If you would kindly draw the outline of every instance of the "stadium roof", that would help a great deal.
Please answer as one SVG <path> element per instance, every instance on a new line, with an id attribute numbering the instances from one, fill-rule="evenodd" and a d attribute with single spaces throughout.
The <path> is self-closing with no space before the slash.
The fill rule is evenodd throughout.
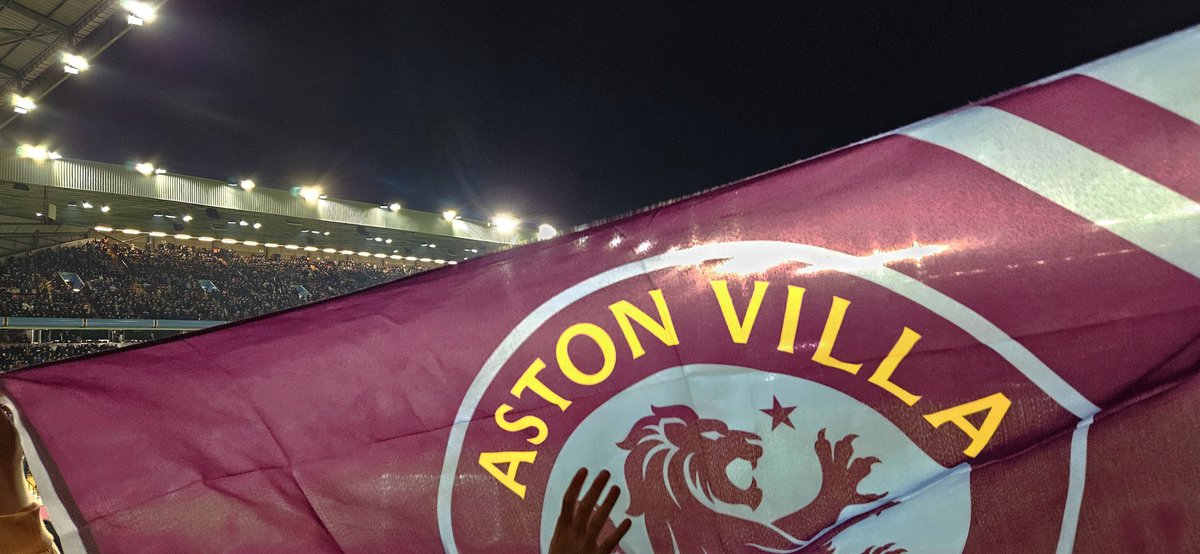
<path id="1" fill-rule="evenodd" d="M 89 60 L 107 47 L 129 30 L 131 24 L 122 13 L 122 3 L 118 0 L 0 0 L 0 95 L 6 104 L 14 93 L 37 101 L 69 76 L 61 67 L 63 53 L 71 53 Z M 2 118 L 1 128 L 14 118 L 15 114 Z"/>
<path id="2" fill-rule="evenodd" d="M 447 219 L 442 215 L 406 209 L 394 210 L 374 204 L 330 198 L 305 199 L 290 191 L 259 186 L 246 191 L 235 183 L 166 173 L 145 175 L 127 167 L 73 159 L 37 160 L 20 157 L 16 151 L 0 149 L 0 256 L 81 238 L 98 227 L 121 238 L 121 230 L 198 237 L 204 236 L 260 246 L 269 243 L 345 251 L 459 261 L 502 246 L 534 240 L 536 232 L 523 226 L 507 232 L 481 220 Z"/>

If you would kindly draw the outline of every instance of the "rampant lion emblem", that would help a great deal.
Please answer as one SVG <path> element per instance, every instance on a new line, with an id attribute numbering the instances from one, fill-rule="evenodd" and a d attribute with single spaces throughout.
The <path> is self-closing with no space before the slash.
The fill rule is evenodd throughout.
<path id="1" fill-rule="evenodd" d="M 809 545 L 823 552 L 831 551 L 829 539 L 852 520 L 821 534 L 835 524 L 843 509 L 852 505 L 873 503 L 887 494 L 861 494 L 856 488 L 880 460 L 874 457 L 855 458 L 852 444 L 856 435 L 846 435 L 834 445 L 826 439 L 824 428 L 818 434 L 814 447 L 820 463 L 822 482 L 819 493 L 811 503 L 767 525 L 716 511 L 715 501 L 757 509 L 764 494 L 754 479 L 746 488 L 739 488 L 728 479 L 725 469 L 736 460 L 746 460 L 754 469 L 763 454 L 760 436 L 750 432 L 729 429 L 725 423 L 714 419 L 701 419 L 689 406 L 652 407 L 652 415 L 635 422 L 626 439 L 616 445 L 627 452 L 625 474 L 630 494 L 629 516 L 642 516 L 654 552 L 719 552 L 755 549 L 765 551 L 795 551 Z M 889 544 L 870 552 L 903 552 Z M 887 504 L 854 519 L 876 514 L 891 504 Z"/>

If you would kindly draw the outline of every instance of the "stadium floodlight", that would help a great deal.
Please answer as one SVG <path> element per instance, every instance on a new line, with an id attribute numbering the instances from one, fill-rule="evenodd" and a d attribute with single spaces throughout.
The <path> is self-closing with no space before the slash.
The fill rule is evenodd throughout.
<path id="1" fill-rule="evenodd" d="M 112 232 L 114 228 L 110 227 L 101 225 L 98 225 L 94 227 L 94 229 L 99 232 Z"/>
<path id="2" fill-rule="evenodd" d="M 355 254 L 355 252 L 351 250 L 342 250 L 337 253 L 344 255 L 351 255 Z"/>
<path id="3" fill-rule="evenodd" d="M 126 228 L 128 229 L 123 229 L 120 231 L 124 234 L 135 235 L 137 235 L 141 233 L 141 231 L 134 229 Z"/>
<path id="4" fill-rule="evenodd" d="M 299 194 L 303 199 L 310 202 L 318 199 L 322 197 L 322 188 L 315 186 L 306 186 L 304 187 L 300 187 Z"/>
<path id="5" fill-rule="evenodd" d="M 392 244 L 393 241 L 394 240 L 389 238 L 384 241 L 387 244 Z"/>
<path id="6" fill-rule="evenodd" d="M 386 258 L 387 256 L 387 254 L 381 253 L 378 253 L 374 254 L 375 259 L 376 258 Z"/>
<path id="7" fill-rule="evenodd" d="M 392 254 L 394 255 L 390 255 L 389 258 L 395 260 L 400 260 L 404 257 L 396 254 Z"/>
<path id="8" fill-rule="evenodd" d="M 153 164 L 145 162 L 141 162 L 134 165 L 134 170 L 146 176 L 148 176 L 155 173 L 156 170 Z"/>
<path id="9" fill-rule="evenodd" d="M 21 144 L 16 151 L 18 156 L 24 158 L 31 159 L 37 161 L 54 160 L 61 159 L 62 156 L 57 153 L 49 150 L 46 146 L 26 144 Z"/>
<path id="10" fill-rule="evenodd" d="M 193 217 L 190 215 L 184 215 L 181 219 L 185 222 L 189 222 L 193 220 Z"/>
<path id="11" fill-rule="evenodd" d="M 420 258 L 419 261 L 421 262 L 428 263 L 432 262 L 432 259 L 430 258 Z"/>
<path id="12" fill-rule="evenodd" d="M 290 244 L 284 246 L 285 249 L 292 250 L 296 250 L 300 248 L 298 245 Z"/>
<path id="13" fill-rule="evenodd" d="M 244 243 L 243 244 L 247 246 L 259 246 L 260 242 L 259 244 L 257 241 L 247 240 L 242 242 Z"/>
<path id="14" fill-rule="evenodd" d="M 325 236 L 330 236 L 332 232 L 326 231 L 322 233 Z"/>
<path id="15" fill-rule="evenodd" d="M 256 185 L 254 181 L 249 179 L 245 179 L 240 181 L 239 185 L 242 189 L 246 191 L 250 191 L 254 189 Z"/>
<path id="16" fill-rule="evenodd" d="M 374 237 L 374 241 L 378 242 L 382 242 L 383 240 L 383 238 L 379 237 Z"/>
<path id="17" fill-rule="evenodd" d="M 157 16 L 157 9 L 153 6 L 145 2 L 129 0 L 125 0 L 122 5 L 128 12 L 127 22 L 132 25 L 141 26 L 146 23 L 153 22 Z"/>
<path id="18" fill-rule="evenodd" d="M 492 224 L 501 232 L 506 233 L 514 231 L 520 224 L 520 220 L 509 214 L 502 213 L 496 215 L 492 220 Z"/>
<path id="19" fill-rule="evenodd" d="M 332 254 L 337 252 L 338 251 L 334 248 L 326 248 L 322 249 L 322 252 Z"/>
<path id="20" fill-rule="evenodd" d="M 89 63 L 87 59 L 81 56 L 67 52 L 63 52 L 62 57 L 64 64 L 64 69 L 67 73 L 76 74 L 85 71 L 89 68 Z"/>
<path id="21" fill-rule="evenodd" d="M 538 227 L 537 238 L 540 240 L 547 240 L 554 237 L 558 234 L 557 230 L 552 226 L 548 224 L 543 224 Z"/>
<path id="22" fill-rule="evenodd" d="M 165 237 L 168 235 L 164 232 L 156 231 L 148 233 L 148 234 L 153 237 L 160 238 Z"/>
<path id="23" fill-rule="evenodd" d="M 93 205 L 89 202 L 85 201 L 81 203 L 81 207 L 86 208 L 84 209 L 89 209 L 93 208 Z"/>
<path id="24" fill-rule="evenodd" d="M 370 257 L 371 255 L 371 253 L 369 252 L 361 251 L 356 254 L 362 257 Z"/>
<path id="25" fill-rule="evenodd" d="M 43 217 L 43 213 L 41 212 L 36 212 L 35 215 L 35 217 L 39 217 L 37 218 Z"/>
<path id="26" fill-rule="evenodd" d="M 249 222 L 245 220 L 242 220 L 238 222 L 239 227 L 240 226 L 248 226 L 250 225 Z"/>
<path id="27" fill-rule="evenodd" d="M 237 244 L 239 241 L 235 239 L 227 238 L 223 238 L 222 240 L 221 238 L 221 242 L 225 244 Z"/>
<path id="28" fill-rule="evenodd" d="M 269 242 L 264 244 L 265 247 L 270 248 L 277 248 L 281 245 L 274 243 Z"/>
<path id="29" fill-rule="evenodd" d="M 314 252 L 319 250 L 317 247 L 313 246 L 306 246 L 305 245 L 304 250 L 310 252 Z"/>
<path id="30" fill-rule="evenodd" d="M 111 208 L 109 206 L 105 205 L 100 207 L 101 212 L 106 213 L 110 212 Z"/>
<path id="31" fill-rule="evenodd" d="M 435 263 L 443 265 L 447 262 L 443 259 L 435 259 L 434 262 Z"/>
<path id="32" fill-rule="evenodd" d="M 442 212 L 442 216 L 444 220 L 449 221 L 460 219 L 460 217 L 455 210 L 447 210 Z"/>
<path id="33" fill-rule="evenodd" d="M 406 256 L 404 259 L 407 261 L 417 261 L 417 258 L 413 256 Z"/>
<path id="34" fill-rule="evenodd" d="M 317 199 L 324 200 L 328 198 L 328 195 L 324 194 L 320 194 Z"/>
<path id="35" fill-rule="evenodd" d="M 428 246 L 429 248 L 436 249 L 437 247 L 437 245 L 432 243 L 429 243 Z"/>
<path id="36" fill-rule="evenodd" d="M 35 101 L 31 98 L 15 94 L 11 95 L 11 101 L 15 112 L 19 114 L 26 114 L 36 109 L 37 107 Z"/>
<path id="37" fill-rule="evenodd" d="M 196 239 L 197 240 L 203 242 L 213 242 L 216 240 L 214 237 L 206 236 L 201 236 Z"/>
<path id="38" fill-rule="evenodd" d="M 188 240 L 192 238 L 192 236 L 187 234 L 177 234 L 173 237 L 179 240 Z"/>
<path id="39" fill-rule="evenodd" d="M 394 202 L 388 205 L 388 209 L 393 212 L 397 212 L 401 210 L 401 204 L 397 202 Z"/>
<path id="40" fill-rule="evenodd" d="M 257 222 L 253 224 L 252 227 L 257 230 L 262 228 L 262 224 L 259 222 Z"/>
<path id="41" fill-rule="evenodd" d="M 457 265 L 458 263 L 459 262 L 452 260 L 450 260 L 446 262 L 448 265 Z"/>
<path id="42" fill-rule="evenodd" d="M 154 169 L 154 174 L 158 175 L 162 175 L 167 173 L 167 171 L 163 168 L 158 168 Z"/>

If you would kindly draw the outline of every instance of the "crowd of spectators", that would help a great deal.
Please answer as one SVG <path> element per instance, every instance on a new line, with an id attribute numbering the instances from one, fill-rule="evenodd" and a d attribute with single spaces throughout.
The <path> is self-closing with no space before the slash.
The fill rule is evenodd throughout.
<path id="1" fill-rule="evenodd" d="M 0 345 L 0 372 L 16 369 L 41 363 L 86 355 L 116 347 L 115 343 L 96 343 L 60 344 L 52 343 Z"/>
<path id="2" fill-rule="evenodd" d="M 276 311 L 361 289 L 415 272 L 417 268 L 392 265 L 378 265 L 345 259 L 249 255 L 222 248 L 161 243 L 149 248 L 134 247 L 117 241 L 97 240 L 82 244 L 48 249 L 9 258 L 0 265 L 0 316 L 207 320 L 230 321 Z M 79 281 L 70 281 L 66 274 L 75 274 Z"/>

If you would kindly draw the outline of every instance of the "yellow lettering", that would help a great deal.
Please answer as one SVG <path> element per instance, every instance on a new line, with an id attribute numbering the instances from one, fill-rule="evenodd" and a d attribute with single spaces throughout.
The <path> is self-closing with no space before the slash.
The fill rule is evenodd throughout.
<path id="1" fill-rule="evenodd" d="M 615 367 L 616 355 L 614 342 L 605 330 L 595 324 L 587 323 L 580 323 L 571 326 L 560 335 L 556 347 L 556 355 L 560 370 L 564 375 L 577 384 L 590 386 L 598 384 L 607 379 Z M 593 373 L 585 373 L 579 370 L 570 357 L 568 347 L 571 340 L 580 335 L 588 337 L 600 347 L 604 361 L 601 368 Z"/>
<path id="2" fill-rule="evenodd" d="M 551 390 L 542 382 L 537 377 L 538 373 L 546 367 L 544 362 L 538 357 L 531 364 L 514 385 L 510 391 L 515 397 L 520 398 L 524 390 L 530 390 L 548 402 L 557 406 L 564 411 L 572 403 Z"/>
<path id="3" fill-rule="evenodd" d="M 963 451 L 965 455 L 973 458 L 977 456 L 991 439 L 997 429 L 1012 402 L 1002 393 L 996 393 L 987 397 L 923 416 L 935 429 L 947 422 L 952 422 L 972 440 L 971 444 Z M 981 426 L 977 428 L 965 417 L 986 410 L 987 414 Z"/>
<path id="4" fill-rule="evenodd" d="M 726 324 L 733 342 L 739 344 L 746 344 L 753 327 L 764 296 L 768 286 L 768 282 L 756 281 L 744 318 L 740 320 L 733 305 L 727 282 L 723 280 L 715 280 L 710 283 L 714 290 Z"/>
<path id="5" fill-rule="evenodd" d="M 778 349 L 780 351 L 790 353 L 794 353 L 794 347 L 797 330 L 799 316 L 803 298 L 806 289 L 802 287 L 798 287 L 789 285 L 786 306 Z"/>
<path id="6" fill-rule="evenodd" d="M 845 315 L 846 310 L 851 302 L 841 297 L 834 296 L 828 317 L 817 347 L 812 358 L 814 362 L 833 368 L 843 370 L 856 375 L 862 365 L 845 362 L 835 359 L 832 355 L 832 351 Z"/>
<path id="7" fill-rule="evenodd" d="M 637 359 L 646 353 L 632 326 L 631 319 L 668 346 L 674 346 L 679 344 L 679 340 L 661 290 L 653 290 L 648 292 L 653 300 L 658 312 L 661 323 L 653 319 L 647 314 L 629 302 L 624 300 L 613 304 L 609 307 L 616 319 L 629 345 L 633 358 Z"/>
<path id="8" fill-rule="evenodd" d="M 894 372 L 916 343 L 922 336 L 905 326 L 901 336 L 868 380 L 896 397 L 911 407 L 922 397 L 912 394 L 890 380 Z"/>
<path id="9" fill-rule="evenodd" d="M 479 463 L 486 471 L 521 498 L 525 499 L 526 486 L 517 482 L 516 475 L 520 463 L 534 463 L 537 451 L 516 451 L 514 452 L 484 452 L 480 454 Z M 503 472 L 498 468 L 498 464 L 507 464 L 507 470 Z"/>
<path id="10" fill-rule="evenodd" d="M 507 421 L 503 416 L 515 409 L 507 404 L 502 404 L 495 412 L 494 417 L 497 424 L 501 429 L 511 432 L 519 432 L 533 427 L 537 432 L 535 436 L 527 439 L 532 445 L 539 445 L 546 439 L 548 432 L 546 423 L 541 419 L 535 416 L 529 415 L 521 417 L 514 422 Z"/>

